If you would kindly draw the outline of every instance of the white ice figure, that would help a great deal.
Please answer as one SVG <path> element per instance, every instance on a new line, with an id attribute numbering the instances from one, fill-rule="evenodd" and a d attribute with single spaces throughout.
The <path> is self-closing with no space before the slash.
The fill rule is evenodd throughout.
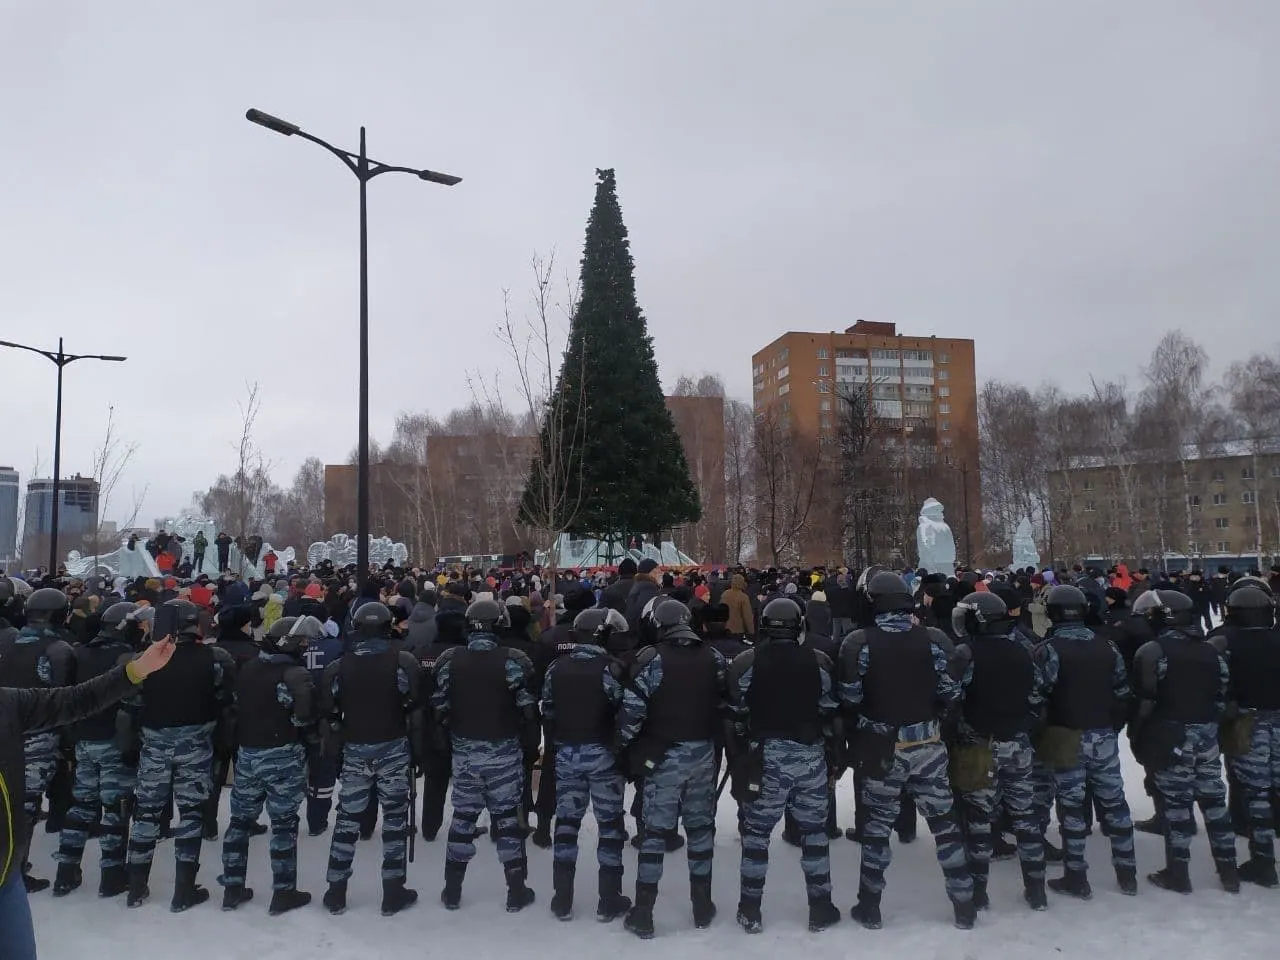
<path id="1" fill-rule="evenodd" d="M 951 528 L 944 520 L 944 508 L 938 500 L 931 497 L 926 500 L 921 509 L 917 531 L 917 542 L 919 558 L 918 565 L 931 573 L 942 573 L 948 576 L 954 574 L 956 563 L 956 547 Z"/>
<path id="2" fill-rule="evenodd" d="M 355 564 L 357 557 L 357 538 L 343 534 L 334 534 L 329 540 L 312 543 L 307 550 L 307 561 L 309 566 L 314 567 L 326 560 L 330 561 L 336 569 Z M 389 558 L 397 566 L 404 566 L 408 558 L 408 547 L 403 543 L 394 541 L 389 537 L 374 538 L 369 536 L 369 561 L 381 567 Z"/>
<path id="3" fill-rule="evenodd" d="M 1013 551 L 1012 564 L 1014 568 L 1020 570 L 1030 567 L 1038 570 L 1040 565 L 1040 557 L 1034 540 L 1031 521 L 1029 517 L 1025 517 L 1019 522 L 1013 543 Z"/>
<path id="4" fill-rule="evenodd" d="M 123 541 L 117 550 L 105 553 L 83 555 L 78 551 L 70 551 L 64 561 L 69 575 L 76 577 L 85 577 L 97 574 L 135 578 L 139 576 L 150 578 L 161 576 L 156 563 L 141 541 L 137 542 L 134 549 L 128 549 L 127 541 Z"/>

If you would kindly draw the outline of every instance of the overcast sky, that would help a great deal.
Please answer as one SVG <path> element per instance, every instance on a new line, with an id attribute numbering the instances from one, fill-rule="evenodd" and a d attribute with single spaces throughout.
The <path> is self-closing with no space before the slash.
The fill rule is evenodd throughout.
<path id="1" fill-rule="evenodd" d="M 386 440 L 398 410 L 446 411 L 469 401 L 468 374 L 494 377 L 507 365 L 495 335 L 505 286 L 526 294 L 531 253 L 551 251 L 575 274 L 597 167 L 615 166 L 644 308 L 664 383 L 709 369 L 724 376 L 731 394 L 750 399 L 750 354 L 785 330 L 840 330 L 859 318 L 897 322 L 900 332 L 975 337 L 980 375 L 1082 387 L 1089 376 L 1131 373 L 1164 329 L 1181 326 L 1210 347 L 1216 369 L 1278 338 L 1280 171 L 1280 4 L 1273 0 L 664 0 L 630 4 L 559 0 L 219 1 L 0 0 L 0 337 L 81 352 L 127 353 L 127 365 L 76 363 L 66 374 L 63 472 L 88 471 L 111 404 L 138 452 L 107 513 L 118 519 L 134 489 L 150 486 L 140 521 L 172 513 L 231 466 L 245 381 L 261 382 L 265 408 L 256 431 L 284 483 L 307 455 L 341 462 L 356 439 L 357 196 L 355 179 L 321 149 L 248 124 L 243 112 L 255 105 L 349 148 L 365 123 L 373 157 L 463 175 L 452 189 L 391 175 L 372 182 L 369 196 L 373 436 Z M 50 474 L 55 368 L 37 357 L 0 349 L 0 389 L 11 410 L 0 438 L 0 463 Z"/>

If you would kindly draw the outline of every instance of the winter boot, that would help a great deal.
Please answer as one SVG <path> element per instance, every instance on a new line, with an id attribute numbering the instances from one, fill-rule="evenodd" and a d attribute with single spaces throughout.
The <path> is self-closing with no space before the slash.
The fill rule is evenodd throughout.
<path id="1" fill-rule="evenodd" d="M 1188 873 L 1188 865 L 1184 862 L 1171 862 L 1164 869 L 1148 875 L 1148 880 L 1156 887 L 1185 895 L 1192 894 L 1192 888 Z"/>
<path id="2" fill-rule="evenodd" d="M 309 905 L 312 900 L 312 894 L 294 889 L 283 889 L 274 891 L 268 910 L 270 916 L 278 916 L 295 909 Z"/>
<path id="3" fill-rule="evenodd" d="M 1216 864 L 1216 868 L 1222 886 L 1225 892 L 1235 894 L 1240 893 L 1240 876 L 1238 868 L 1234 861 L 1221 861 Z"/>
<path id="4" fill-rule="evenodd" d="M 508 890 L 506 909 L 507 913 L 518 913 L 535 901 L 535 893 L 527 887 L 525 877 L 526 871 L 525 864 L 509 865 L 506 869 L 506 875 Z"/>
<path id="5" fill-rule="evenodd" d="M 820 932 L 838 923 L 841 918 L 840 910 L 834 906 L 829 895 L 821 898 L 811 899 L 809 905 L 809 919 L 808 923 L 810 932 Z"/>
<path id="6" fill-rule="evenodd" d="M 996 861 L 1003 861 L 1012 859 L 1017 856 L 1017 844 L 1009 840 L 1001 833 L 997 833 L 993 839 L 992 859 Z"/>
<path id="7" fill-rule="evenodd" d="M 642 940 L 648 940 L 654 938 L 653 908 L 656 901 L 657 887 L 651 884 L 637 883 L 636 900 L 635 904 L 627 914 L 624 923 L 625 928 Z"/>
<path id="8" fill-rule="evenodd" d="M 1083 900 L 1089 900 L 1092 896 L 1091 888 L 1085 871 L 1066 871 L 1062 877 L 1047 880 L 1047 887 L 1057 893 Z"/>
<path id="9" fill-rule="evenodd" d="M 446 860 L 445 869 L 445 886 L 441 894 L 441 901 L 447 910 L 453 911 L 460 908 L 462 886 L 467 867 L 466 863 Z"/>
<path id="10" fill-rule="evenodd" d="M 1267 888 L 1274 888 L 1280 885 L 1274 860 L 1263 860 L 1254 858 L 1247 861 L 1239 866 L 1238 873 L 1241 880 Z"/>
<path id="11" fill-rule="evenodd" d="M 573 862 L 554 861 L 553 866 L 553 879 L 554 893 L 550 908 L 551 912 L 558 920 L 565 921 L 572 920 L 576 866 Z"/>
<path id="12" fill-rule="evenodd" d="M 737 924 L 749 934 L 757 934 L 763 932 L 763 925 L 759 899 L 743 899 L 738 903 L 736 918 Z"/>
<path id="13" fill-rule="evenodd" d="M 171 912 L 178 913 L 205 902 L 209 899 L 209 891 L 195 883 L 200 864 L 187 861 L 179 861 L 176 868 L 174 893 L 171 903 Z"/>
<path id="14" fill-rule="evenodd" d="M 971 930 L 975 925 L 978 907 L 973 899 L 966 901 L 953 901 L 954 915 L 954 924 L 957 929 L 964 930 Z"/>
<path id="15" fill-rule="evenodd" d="M 266 835 L 270 829 L 268 825 L 260 822 L 255 822 L 250 824 L 247 831 L 250 837 L 254 837 Z"/>
<path id="16" fill-rule="evenodd" d="M 711 877 L 691 878 L 691 895 L 692 909 L 695 927 L 699 929 L 706 929 L 711 925 L 717 913 L 717 909 L 711 898 Z"/>
<path id="17" fill-rule="evenodd" d="M 57 869 L 52 891 L 53 896 L 58 897 L 65 896 L 81 886 L 82 880 L 82 873 L 81 868 L 78 864 L 60 863 Z"/>
<path id="18" fill-rule="evenodd" d="M 418 898 L 418 891 L 406 887 L 404 878 L 383 880 L 383 898 L 381 906 L 381 915 L 386 916 L 392 916 L 417 902 Z"/>
<path id="19" fill-rule="evenodd" d="M 333 915 L 339 915 L 345 912 L 347 905 L 347 880 L 339 880 L 330 883 L 328 888 L 322 899 L 323 906 Z"/>
<path id="20" fill-rule="evenodd" d="M 98 890 L 98 896 L 102 898 L 110 898 L 120 895 L 128 890 L 128 882 L 125 867 L 122 865 L 103 868 L 101 872 L 100 883 Z"/>
<path id="21" fill-rule="evenodd" d="M 599 897 L 596 917 L 599 922 L 606 923 L 626 914 L 631 907 L 631 900 L 621 894 L 622 868 L 600 868 L 598 881 Z"/>
<path id="22" fill-rule="evenodd" d="M 1047 896 L 1044 878 L 1038 879 L 1024 879 L 1024 900 L 1033 911 L 1043 911 L 1047 909 Z"/>
<path id="23" fill-rule="evenodd" d="M 1134 822 L 1133 827 L 1136 832 L 1160 836 L 1164 836 L 1167 829 L 1167 825 L 1163 816 L 1156 814 L 1147 820 Z"/>
<path id="24" fill-rule="evenodd" d="M 25 889 L 28 894 L 40 892 L 50 887 L 50 880 L 34 877 L 29 873 L 24 870 L 22 877 Z"/>
<path id="25" fill-rule="evenodd" d="M 871 891 L 864 887 L 859 889 L 858 902 L 851 910 L 851 918 L 867 929 L 876 930 L 882 928 L 882 922 L 880 906 L 882 894 Z"/>
<path id="26" fill-rule="evenodd" d="M 974 889 L 972 901 L 976 910 L 983 910 L 989 908 L 990 902 L 987 891 L 988 877 L 983 877 L 973 876 Z"/>
<path id="27" fill-rule="evenodd" d="M 1127 896 L 1136 896 L 1138 891 L 1137 872 L 1135 867 L 1116 867 L 1115 870 L 1118 885 L 1121 893 Z"/>
<path id="28" fill-rule="evenodd" d="M 149 897 L 150 893 L 148 883 L 151 866 L 148 862 L 144 864 L 128 864 L 127 906 L 131 908 L 140 907 Z"/>
<path id="29" fill-rule="evenodd" d="M 242 885 L 228 886 L 224 888 L 224 894 L 221 907 L 222 911 L 234 911 L 242 904 L 251 901 L 255 892 L 249 887 Z"/>

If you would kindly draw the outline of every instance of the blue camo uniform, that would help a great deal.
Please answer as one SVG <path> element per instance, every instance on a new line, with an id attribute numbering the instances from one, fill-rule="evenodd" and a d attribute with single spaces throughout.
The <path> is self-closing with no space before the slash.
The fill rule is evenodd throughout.
<path id="1" fill-rule="evenodd" d="M 1275 853 L 1277 802 L 1280 798 L 1280 631 L 1274 624 L 1274 611 L 1270 597 L 1257 588 L 1239 588 L 1228 597 L 1226 627 L 1212 642 L 1228 661 L 1236 724 L 1243 724 L 1248 736 L 1238 753 L 1229 761 L 1247 802 L 1249 860 L 1239 866 L 1241 879 L 1267 887 L 1278 887 Z"/>
<path id="2" fill-rule="evenodd" d="M 974 635 L 963 638 L 956 648 L 951 668 L 960 685 L 960 708 L 956 750 L 985 749 L 990 751 L 989 783 L 976 789 L 957 784 L 956 793 L 964 818 L 967 857 L 980 907 L 986 907 L 986 892 L 993 847 L 993 827 L 1002 806 L 1012 817 L 1026 900 L 1035 910 L 1044 908 L 1045 856 L 1043 833 L 1038 821 L 1035 783 L 1033 775 L 1034 753 L 1030 736 L 1044 707 L 1044 680 L 1024 635 L 1015 629 L 1006 634 Z"/>
<path id="3" fill-rule="evenodd" d="M 391 614 L 383 604 L 373 602 L 362 604 L 353 617 L 359 631 L 349 651 L 327 667 L 321 686 L 321 712 L 342 744 L 341 787 L 330 849 L 325 906 L 334 914 L 346 910 L 346 891 L 360 829 L 358 820 L 375 794 L 382 811 L 382 846 L 383 914 L 394 913 L 416 900 L 416 893 L 406 890 L 409 785 L 411 758 L 409 735 L 414 715 L 420 706 L 420 671 L 416 660 L 389 641 Z"/>
<path id="4" fill-rule="evenodd" d="M 230 800 L 230 820 L 223 844 L 223 872 L 218 881 L 225 888 L 223 909 L 232 909 L 252 896 L 245 884 L 251 829 L 265 805 L 271 825 L 270 852 L 274 897 L 269 911 L 275 915 L 304 904 L 291 895 L 297 884 L 297 841 L 300 809 L 306 790 L 306 743 L 316 740 L 317 706 L 313 679 L 301 661 L 301 651 L 293 633 L 286 633 L 297 620 L 283 617 L 268 631 L 267 650 L 241 668 L 236 685 L 236 702 L 238 711 L 236 772 Z M 289 650 L 281 649 L 282 641 L 289 643 Z M 308 618 L 319 631 L 319 622 Z M 309 894 L 300 899 L 309 902 Z"/>
<path id="5" fill-rule="evenodd" d="M 877 612 L 874 627 L 853 632 L 841 646 L 839 671 L 841 703 L 856 716 L 854 753 L 864 772 L 861 802 L 869 812 L 862 846 L 859 903 L 854 917 L 870 928 L 880 926 L 879 906 L 891 857 L 890 834 L 899 812 L 899 798 L 904 791 L 912 797 L 933 834 L 948 897 L 957 907 L 957 922 L 973 900 L 973 883 L 956 817 L 948 773 L 948 753 L 941 740 L 939 717 L 959 696 L 959 688 L 949 673 L 945 636 L 940 631 L 915 625 L 909 612 Z M 867 755 L 880 742 L 877 757 Z"/>
<path id="6" fill-rule="evenodd" d="M 75 682 L 75 657 L 72 647 L 63 639 L 60 631 L 46 623 L 29 623 L 13 637 L 0 644 L 0 687 L 29 688 L 53 688 L 71 685 Z M 58 765 L 60 733 L 55 730 L 27 735 L 24 739 L 25 777 L 23 803 L 29 829 L 33 829 L 43 796 L 53 779 Z M 43 889 L 49 885 L 49 880 L 36 880 L 30 876 L 30 864 L 24 863 L 22 867 L 23 876 L 29 890 Z"/>
<path id="7" fill-rule="evenodd" d="M 1034 654 L 1045 683 L 1048 726 L 1079 733 L 1079 746 L 1074 758 L 1052 771 L 1063 840 L 1064 878 L 1049 881 L 1050 889 L 1084 897 L 1091 895 L 1087 882 L 1085 851 L 1087 832 L 1084 817 L 1085 790 L 1090 790 L 1100 811 L 1102 832 L 1110 838 L 1112 862 L 1123 893 L 1136 893 L 1133 825 L 1122 778 L 1117 728 L 1132 696 L 1123 657 L 1111 642 L 1079 622 L 1064 622 L 1053 625 Z"/>
<path id="8" fill-rule="evenodd" d="M 709 926 L 716 911 L 710 893 L 715 822 L 715 743 L 727 711 L 727 664 L 719 652 L 708 645 L 688 626 L 689 612 L 679 601 L 666 600 L 653 609 L 659 641 L 638 655 L 619 718 L 618 746 L 630 749 L 632 770 L 642 772 L 644 835 L 638 863 L 635 904 L 626 926 L 643 939 L 653 935 L 652 910 L 662 873 L 665 850 L 681 819 L 685 830 L 695 926 Z M 662 617 L 676 621 L 663 624 Z"/>
<path id="9" fill-rule="evenodd" d="M 478 817 L 486 809 L 508 886 L 508 910 L 519 910 L 533 899 L 526 886 L 527 862 L 519 808 L 524 787 L 523 743 L 539 735 L 535 694 L 529 687 L 533 673 L 532 663 L 523 653 L 501 645 L 493 627 L 500 612 L 497 607 L 480 623 L 474 610 L 487 601 L 478 601 L 467 611 L 471 629 L 466 645 L 449 648 L 437 660 L 431 702 L 436 722 L 450 734 L 453 812 L 447 842 L 445 905 L 454 910 L 459 904 L 460 890 L 468 862 L 474 857 Z"/>
<path id="10" fill-rule="evenodd" d="M 326 750 L 312 749 L 307 752 L 307 786 L 306 819 L 309 834 L 316 837 L 327 829 L 333 802 L 334 787 L 337 779 L 337 769 L 334 757 Z M 315 687 L 319 689 L 323 679 L 324 669 L 342 655 L 343 647 L 339 625 L 330 619 L 323 624 L 324 636 L 310 640 L 303 652 L 303 663 L 310 673 Z"/>
<path id="11" fill-rule="evenodd" d="M 593 809 L 598 827 L 597 853 L 599 898 L 598 919 L 613 920 L 631 905 L 621 894 L 623 875 L 622 852 L 625 840 L 623 805 L 625 781 L 616 764 L 613 748 L 616 715 L 623 701 L 624 666 L 607 652 L 604 645 L 611 630 L 608 610 L 593 610 L 578 615 L 563 653 L 547 669 L 542 691 L 541 714 L 554 757 L 556 784 L 553 879 L 556 893 L 551 907 L 556 916 L 568 920 L 572 908 L 580 826 L 589 806 Z"/>
<path id="12" fill-rule="evenodd" d="M 1164 626 L 1153 641 L 1143 645 L 1134 657 L 1134 682 L 1140 703 L 1138 717 L 1131 726 L 1136 754 L 1154 770 L 1153 780 L 1162 800 L 1167 826 L 1165 838 L 1166 868 L 1150 877 L 1155 884 L 1190 893 L 1188 876 L 1194 804 L 1200 805 L 1215 865 L 1226 886 L 1238 888 L 1234 835 L 1228 814 L 1219 743 L 1219 723 L 1226 706 L 1231 673 L 1225 658 L 1192 627 Z M 1150 730 L 1150 752 L 1145 748 Z"/>
<path id="13" fill-rule="evenodd" d="M 801 612 L 794 602 L 782 598 L 767 605 L 761 615 L 761 633 L 767 633 L 767 642 L 739 654 L 729 667 L 729 691 L 735 724 L 735 794 L 743 799 L 738 923 L 750 933 L 762 930 L 761 905 L 769 861 L 770 837 L 775 826 L 788 814 L 801 843 L 801 865 L 811 912 L 810 925 L 815 932 L 839 920 L 839 913 L 831 904 L 829 841 L 826 830 L 829 774 L 826 744 L 834 741 L 837 709 L 833 663 L 824 653 L 799 642 Z"/>

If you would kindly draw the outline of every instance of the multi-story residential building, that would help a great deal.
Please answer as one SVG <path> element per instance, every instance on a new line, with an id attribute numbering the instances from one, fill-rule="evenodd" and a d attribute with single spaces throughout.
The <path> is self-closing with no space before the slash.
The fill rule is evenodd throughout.
<path id="1" fill-rule="evenodd" d="M 20 495 L 19 486 L 19 475 L 12 467 L 0 466 L 0 571 L 6 570 L 18 562 L 18 512 Z"/>
<path id="2" fill-rule="evenodd" d="M 83 550 L 96 535 L 98 521 L 99 485 L 96 479 L 77 475 L 59 480 L 59 563 L 68 550 Z M 22 544 L 22 561 L 26 568 L 47 564 L 50 535 L 52 530 L 53 479 L 32 479 L 27 485 Z"/>

